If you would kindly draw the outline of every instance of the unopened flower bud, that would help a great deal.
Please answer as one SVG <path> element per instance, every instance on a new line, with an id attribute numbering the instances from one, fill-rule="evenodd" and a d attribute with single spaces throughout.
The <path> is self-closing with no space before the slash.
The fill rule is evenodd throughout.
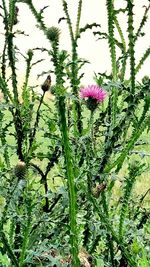
<path id="1" fill-rule="evenodd" d="M 142 81 L 145 86 L 146 85 L 148 84 L 149 86 L 150 82 L 150 77 L 146 75 L 142 78 Z"/>
<path id="2" fill-rule="evenodd" d="M 41 87 L 41 89 L 45 92 L 49 90 L 51 85 L 51 77 L 52 76 L 48 75 L 46 80 L 44 82 Z"/>
<path id="3" fill-rule="evenodd" d="M 60 31 L 59 28 L 52 26 L 54 27 L 50 27 L 47 31 L 46 34 L 48 39 L 52 42 L 58 42 L 59 40 Z"/>
<path id="4" fill-rule="evenodd" d="M 15 176 L 20 180 L 25 178 L 26 172 L 26 166 L 25 162 L 21 161 L 20 160 L 16 166 L 15 165 L 14 172 Z"/>

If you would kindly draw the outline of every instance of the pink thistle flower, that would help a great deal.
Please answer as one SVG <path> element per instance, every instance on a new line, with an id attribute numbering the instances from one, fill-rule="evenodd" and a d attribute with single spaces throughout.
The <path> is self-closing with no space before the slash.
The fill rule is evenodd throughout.
<path id="1" fill-rule="evenodd" d="M 83 98 L 92 98 L 96 100 L 98 102 L 103 102 L 107 95 L 106 91 L 105 91 L 100 87 L 96 85 L 89 85 L 86 87 L 82 87 L 80 90 L 80 97 Z"/>
<path id="2" fill-rule="evenodd" d="M 97 106 L 97 104 L 104 101 L 107 95 L 106 91 L 102 89 L 102 88 L 97 85 L 89 85 L 86 87 L 82 87 L 80 90 L 80 97 L 86 99 L 87 99 L 87 107 L 92 111 L 94 111 Z"/>

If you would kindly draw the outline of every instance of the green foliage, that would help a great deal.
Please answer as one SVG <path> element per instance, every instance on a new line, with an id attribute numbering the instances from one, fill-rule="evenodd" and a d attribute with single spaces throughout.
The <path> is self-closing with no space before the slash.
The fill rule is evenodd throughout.
<path id="1" fill-rule="evenodd" d="M 126 217 L 127 210 L 129 206 L 129 200 L 131 193 L 136 177 L 142 173 L 143 171 L 143 165 L 140 165 L 140 163 L 135 161 L 136 162 L 132 162 L 130 166 L 129 164 L 129 175 L 125 180 L 124 194 L 122 200 L 122 205 L 120 213 L 119 228 L 119 237 L 121 241 L 125 236 L 125 234 L 123 230 L 123 225 L 124 221 L 127 216 Z"/>
<path id="2" fill-rule="evenodd" d="M 108 32 L 98 31 L 93 33 L 109 43 L 112 70 L 110 74 L 102 73 L 95 74 L 95 80 L 97 84 L 108 92 L 107 100 L 100 104 L 92 99 L 81 100 L 79 93 L 83 75 L 82 68 L 88 61 L 79 57 L 78 52 L 78 46 L 83 32 L 101 26 L 97 23 L 88 23 L 84 26 L 80 27 L 83 6 L 81 0 L 78 3 L 76 22 L 74 31 L 67 1 L 61 0 L 65 17 L 59 20 L 65 19 L 68 26 L 72 48 L 71 53 L 60 49 L 61 32 L 58 27 L 45 25 L 44 14 L 45 6 L 38 12 L 32 0 L 9 0 L 9 5 L 2 1 L 2 12 L 5 41 L 1 53 L 0 89 L 3 95 L 0 105 L 0 265 L 8 267 L 13 266 L 23 267 L 46 266 L 115 266 L 148 266 L 149 261 L 148 248 L 149 220 L 149 189 L 145 182 L 143 193 L 136 191 L 136 187 L 142 180 L 146 181 L 149 168 L 149 161 L 145 159 L 149 154 L 145 151 L 149 145 L 148 136 L 150 128 L 150 114 L 149 77 L 143 77 L 142 82 L 136 82 L 136 74 L 140 69 L 149 55 L 149 47 L 145 52 L 136 66 L 134 49 L 136 42 L 140 37 L 147 18 L 149 7 L 145 7 L 145 11 L 138 29 L 134 29 L 133 1 L 127 0 L 127 7 L 115 10 L 115 1 L 106 1 L 108 28 Z M 23 57 L 26 66 L 23 84 L 18 88 L 18 80 L 16 63 L 19 58 L 14 42 L 17 37 L 14 27 L 18 23 L 17 16 L 18 9 L 16 5 L 21 2 L 28 6 L 37 22 L 37 27 L 42 30 L 50 45 L 49 50 L 43 48 L 29 49 Z M 46 76 L 39 88 L 43 94 L 38 94 L 30 84 L 30 79 L 33 67 L 42 62 L 40 58 L 34 63 L 34 57 L 37 50 L 48 53 L 48 57 L 53 64 L 51 71 L 41 73 Z M 127 41 L 118 18 L 121 12 L 126 12 L 128 19 L 127 30 L 128 34 Z M 128 61 L 130 65 L 130 77 L 125 78 Z M 119 34 L 120 40 L 116 37 L 116 29 Z M 6 69 L 10 66 L 11 74 Z M 51 97 L 47 100 L 48 93 Z"/>

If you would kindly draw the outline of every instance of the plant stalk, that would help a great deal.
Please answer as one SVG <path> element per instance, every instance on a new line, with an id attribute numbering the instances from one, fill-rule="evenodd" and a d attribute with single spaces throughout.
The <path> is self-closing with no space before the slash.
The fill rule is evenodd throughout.
<path id="1" fill-rule="evenodd" d="M 78 267 L 80 266 L 78 256 L 78 244 L 77 223 L 76 218 L 77 214 L 76 203 L 77 203 L 75 189 L 75 178 L 72 160 L 72 155 L 69 142 L 68 132 L 66 118 L 65 96 L 60 96 L 58 100 L 58 104 L 60 123 L 60 128 L 62 137 L 62 141 L 64 150 L 64 155 L 66 166 L 66 173 L 68 181 L 69 204 L 70 225 L 70 242 L 71 246 L 72 262 L 72 266 L 74 267 Z"/>

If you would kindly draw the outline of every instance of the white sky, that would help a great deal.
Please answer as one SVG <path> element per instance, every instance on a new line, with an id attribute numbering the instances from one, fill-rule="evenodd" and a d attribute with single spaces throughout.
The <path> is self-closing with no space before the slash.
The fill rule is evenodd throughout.
<path id="1" fill-rule="evenodd" d="M 86 73 L 81 83 L 87 84 L 93 82 L 94 71 L 97 72 L 103 72 L 107 71 L 108 75 L 111 68 L 111 64 L 107 41 L 103 40 L 97 41 L 96 38 L 89 29 L 86 33 L 83 33 L 82 38 L 79 42 L 78 51 L 80 57 L 88 60 L 92 63 L 86 65 L 83 70 Z M 22 53 L 25 53 L 29 48 L 39 47 L 50 48 L 50 45 L 41 31 L 38 30 L 35 25 L 37 24 L 27 5 L 22 3 L 18 3 L 19 11 L 19 17 L 18 15 L 19 23 L 13 28 L 15 29 L 24 30 L 26 34 L 30 34 L 28 38 L 20 35 L 15 39 L 15 43 Z M 62 21 L 59 25 L 58 22 L 59 18 L 64 16 L 61 0 L 32 0 L 38 10 L 49 4 L 49 7 L 44 11 L 45 23 L 48 27 L 55 26 L 61 29 L 60 45 L 63 50 L 71 51 L 70 41 L 66 22 Z M 81 28 L 87 23 L 91 23 L 95 22 L 101 24 L 101 31 L 107 31 L 107 12 L 105 4 L 106 0 L 83 0 L 83 6 L 81 20 Z M 136 55 L 136 61 L 137 63 L 145 51 L 149 46 L 150 42 L 150 18 L 144 28 L 145 36 L 139 39 L 135 47 Z M 139 26 L 144 10 L 143 5 L 148 5 L 149 1 L 147 0 L 134 0 L 135 27 L 136 31 Z M 52 64 L 48 58 L 42 63 L 34 67 L 31 78 L 31 84 L 40 83 L 36 81 L 36 75 L 43 71 L 47 71 L 52 68 Z M 71 19 L 75 26 L 78 0 L 67 0 Z M 138 81 L 145 75 L 150 75 L 150 68 L 149 59 L 147 59 L 143 67 L 137 76 Z M 25 65 L 22 59 L 18 62 L 18 70 L 20 81 L 23 81 L 23 77 L 25 70 Z M 126 26 L 127 17 L 122 13 L 119 17 L 120 24 L 124 32 L 127 37 Z M 122 7 L 122 8 L 126 6 L 126 0 L 115 0 L 115 4 L 116 8 Z M 44 58 L 46 54 L 37 51 L 34 59 Z M 2 19 L 0 19 L 0 31 L 2 34 Z M 0 47 L 2 47 L 3 39 L 1 36 L 0 41 Z M 118 36 L 117 32 L 115 36 Z M 127 76 L 128 78 L 128 71 Z"/>

